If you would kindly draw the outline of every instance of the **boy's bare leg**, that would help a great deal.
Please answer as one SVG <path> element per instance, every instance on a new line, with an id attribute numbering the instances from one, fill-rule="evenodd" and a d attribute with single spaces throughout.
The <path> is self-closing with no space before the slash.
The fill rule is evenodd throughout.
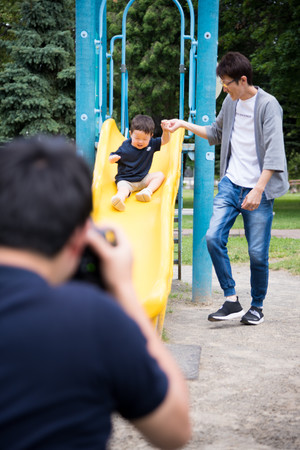
<path id="1" fill-rule="evenodd" d="M 149 202 L 151 199 L 152 193 L 156 191 L 161 185 L 163 182 L 165 177 L 163 173 L 161 172 L 155 172 L 147 175 L 147 183 L 148 183 L 147 187 L 142 190 L 136 194 L 136 199 L 139 201 L 145 202 Z"/>
<path id="2" fill-rule="evenodd" d="M 125 209 L 125 199 L 129 196 L 130 192 L 130 191 L 126 186 L 122 185 L 120 186 L 118 186 L 117 194 L 112 197 L 111 202 L 114 208 L 118 210 L 119 211 L 124 211 Z"/>

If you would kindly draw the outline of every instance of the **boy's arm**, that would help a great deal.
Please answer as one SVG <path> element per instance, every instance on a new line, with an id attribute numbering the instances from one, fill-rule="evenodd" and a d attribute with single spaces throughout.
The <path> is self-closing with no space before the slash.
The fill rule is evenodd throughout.
<path id="1" fill-rule="evenodd" d="M 110 154 L 109 158 L 108 158 L 110 163 L 112 164 L 120 160 L 121 158 L 121 156 L 116 154 Z"/>
<path id="2" fill-rule="evenodd" d="M 161 123 L 161 127 L 163 131 L 163 133 L 161 137 L 161 145 L 164 145 L 168 143 L 170 139 L 170 132 L 168 126 L 168 121 L 166 120 L 162 120 Z"/>

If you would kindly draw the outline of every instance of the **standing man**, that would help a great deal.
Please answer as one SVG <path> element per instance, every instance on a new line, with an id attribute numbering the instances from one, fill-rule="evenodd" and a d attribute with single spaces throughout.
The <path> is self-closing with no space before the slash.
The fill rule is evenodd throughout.
<path id="1" fill-rule="evenodd" d="M 131 422 L 151 443 L 159 448 L 176 449 L 186 444 L 190 436 L 189 409 L 186 383 L 174 360 L 157 335 L 137 298 L 132 281 L 132 255 L 130 247 L 121 230 L 115 230 L 117 245 L 112 246 L 94 230 L 89 217 L 92 208 L 91 175 L 87 165 L 76 153 L 73 146 L 60 138 L 35 137 L 15 140 L 0 149 L 0 396 L 0 448 L 4 450 L 29 449 L 49 450 L 106 449 L 111 429 L 111 415 L 115 410 Z M 71 280 L 86 244 L 92 247 L 101 261 L 101 268 L 109 291 L 103 290 L 89 283 Z"/>
<path id="2" fill-rule="evenodd" d="M 169 121 L 169 130 L 173 133 L 178 127 L 183 127 L 199 136 L 208 140 L 210 145 L 221 144 L 220 167 L 220 181 L 217 194 L 214 200 L 213 213 L 206 236 L 208 249 L 221 287 L 224 291 L 225 301 L 219 310 L 209 315 L 207 320 L 216 321 L 240 318 L 243 324 L 256 325 L 264 322 L 263 303 L 267 292 L 268 280 L 268 259 L 274 199 L 286 193 L 289 189 L 282 125 L 282 109 L 275 98 L 260 88 L 253 85 L 251 64 L 247 58 L 238 52 L 229 52 L 221 60 L 217 68 L 217 74 L 220 78 L 224 91 L 228 94 L 223 103 L 222 108 L 215 122 L 209 126 L 200 126 L 176 119 Z M 250 259 L 251 281 L 251 306 L 246 315 L 236 295 L 235 284 L 227 251 L 228 234 L 240 212 L 242 214 Z"/>

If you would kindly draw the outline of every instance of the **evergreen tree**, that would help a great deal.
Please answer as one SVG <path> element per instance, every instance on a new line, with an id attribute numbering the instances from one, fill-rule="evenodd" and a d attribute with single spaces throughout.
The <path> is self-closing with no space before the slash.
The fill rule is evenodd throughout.
<path id="1" fill-rule="evenodd" d="M 266 90 L 277 98 L 283 108 L 284 116 L 284 130 L 285 142 L 289 166 L 290 178 L 300 178 L 300 113 L 299 109 L 300 97 L 300 40 L 299 36 L 300 18 L 300 5 L 298 0 L 267 0 L 263 2 L 256 0 L 220 0 L 219 42 L 219 57 L 229 51 L 239 51 L 247 56 L 252 63 L 254 71 L 254 83 Z"/>
<path id="2" fill-rule="evenodd" d="M 16 23 L 20 20 L 19 16 L 20 12 L 20 0 L 11 0 L 8 4 L 7 0 L 0 0 L 0 69 L 1 71 L 3 66 L 9 59 L 8 54 L 7 54 L 4 42 L 8 40 L 14 39 L 10 31 L 12 27 L 12 24 Z"/>
<path id="3" fill-rule="evenodd" d="M 71 136 L 75 136 L 75 67 L 73 26 L 74 28 L 74 2 L 70 0 L 26 0 L 21 3 L 21 19 L 18 25 L 13 28 L 15 39 L 5 43 L 11 59 L 0 73 L 0 137 L 4 140 L 20 135 L 39 133 L 58 133 Z"/>

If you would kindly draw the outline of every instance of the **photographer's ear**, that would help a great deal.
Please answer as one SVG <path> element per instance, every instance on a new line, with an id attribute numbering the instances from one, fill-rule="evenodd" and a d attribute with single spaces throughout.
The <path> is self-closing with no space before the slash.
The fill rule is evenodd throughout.
<path id="1" fill-rule="evenodd" d="M 88 230 L 91 227 L 89 219 L 83 225 L 76 228 L 64 246 L 54 259 L 52 263 L 53 274 L 52 279 L 54 280 L 54 284 L 58 284 L 64 282 L 70 278 L 75 272 L 78 266 L 81 256 L 86 245 L 86 237 Z"/>
<path id="2" fill-rule="evenodd" d="M 90 220 L 91 219 L 87 219 L 84 225 L 77 227 L 74 231 L 66 244 L 71 255 L 76 258 L 79 259 L 83 251 L 86 246 L 86 238 L 88 230 L 91 228 L 92 224 Z"/>

